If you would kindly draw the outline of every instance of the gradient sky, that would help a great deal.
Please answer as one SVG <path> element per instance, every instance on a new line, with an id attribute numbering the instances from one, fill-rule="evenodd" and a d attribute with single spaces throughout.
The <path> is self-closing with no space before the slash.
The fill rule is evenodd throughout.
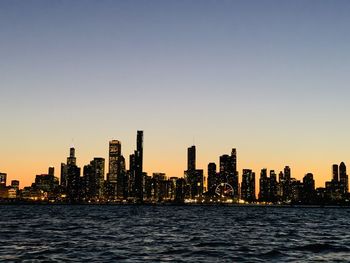
<path id="1" fill-rule="evenodd" d="M 127 159 L 136 147 L 136 129 L 145 130 L 144 168 L 147 173 L 164 172 L 169 176 L 182 176 L 186 166 L 187 147 L 194 143 L 197 147 L 197 167 L 207 170 L 208 162 L 218 162 L 219 156 L 237 148 L 239 170 L 251 168 L 259 175 L 261 168 L 280 170 L 286 165 L 292 166 L 292 177 L 300 179 L 308 172 L 314 173 L 317 187 L 331 178 L 331 164 L 344 161 L 350 166 L 350 102 L 350 1 L 188 1 L 27 1 L 2 0 L 0 4 L 0 171 L 8 173 L 8 180 L 19 179 L 22 187 L 31 183 L 37 174 L 45 173 L 48 166 L 53 165 L 59 177 L 59 164 L 65 161 L 72 143 L 76 148 L 79 167 L 85 165 L 94 157 L 108 157 L 108 140 L 115 139 L 121 140 L 123 153 Z"/>

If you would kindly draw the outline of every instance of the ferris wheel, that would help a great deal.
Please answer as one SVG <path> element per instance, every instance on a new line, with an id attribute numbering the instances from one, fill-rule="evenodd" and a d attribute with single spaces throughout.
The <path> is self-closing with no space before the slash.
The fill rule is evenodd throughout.
<path id="1" fill-rule="evenodd" d="M 216 194 L 222 197 L 232 197 L 234 192 L 233 187 L 228 183 L 221 183 L 216 187 L 215 192 Z"/>

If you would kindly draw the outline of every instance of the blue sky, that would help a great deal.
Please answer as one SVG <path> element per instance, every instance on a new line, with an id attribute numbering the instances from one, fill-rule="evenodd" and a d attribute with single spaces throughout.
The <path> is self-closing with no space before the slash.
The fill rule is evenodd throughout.
<path id="1" fill-rule="evenodd" d="M 58 168 L 59 162 L 64 161 L 68 148 L 72 142 L 76 145 L 82 166 L 95 156 L 107 157 L 108 139 L 120 139 L 123 144 L 123 151 L 126 156 L 134 150 L 136 129 L 145 129 L 145 167 L 147 172 L 163 171 L 170 176 L 181 176 L 186 164 L 186 148 L 195 141 L 198 151 L 199 164 L 205 169 L 208 162 L 217 161 L 219 155 L 229 152 L 232 147 L 238 147 L 239 168 L 252 168 L 258 173 L 262 167 L 278 170 L 289 164 L 296 170 L 295 177 L 300 178 L 309 171 L 314 172 L 319 183 L 329 178 L 332 162 L 348 161 L 349 108 L 349 53 L 350 3 L 346 1 L 0 1 L 0 111 L 2 134 L 0 141 L 0 169 L 9 173 L 10 178 L 23 178 L 24 182 L 31 182 L 36 173 L 45 172 L 47 166 L 53 164 Z"/>

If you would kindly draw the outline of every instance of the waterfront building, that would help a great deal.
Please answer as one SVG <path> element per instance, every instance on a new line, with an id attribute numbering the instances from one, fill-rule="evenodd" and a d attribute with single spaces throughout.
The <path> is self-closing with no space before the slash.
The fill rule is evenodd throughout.
<path id="1" fill-rule="evenodd" d="M 7 175 L 6 173 L 0 173 L 0 188 L 2 187 L 6 187 Z"/>
<path id="2" fill-rule="evenodd" d="M 199 169 L 196 169 L 196 148 L 193 144 L 193 146 L 189 147 L 187 153 L 187 161 L 188 159 L 187 166 L 187 170 L 184 172 L 186 181 L 186 198 L 194 199 L 194 198 L 202 196 L 204 188 L 204 179 L 203 170 Z"/>
<path id="3" fill-rule="evenodd" d="M 216 168 L 216 164 L 214 163 L 209 163 L 208 166 L 208 178 L 207 183 L 208 191 L 209 195 L 214 195 L 215 193 L 216 188 L 219 182 L 219 174 L 217 174 Z"/>
<path id="4" fill-rule="evenodd" d="M 241 199 L 247 202 L 251 203 L 256 201 L 255 188 L 255 173 L 250 169 L 243 169 L 242 177 L 241 190 Z"/>
<path id="5" fill-rule="evenodd" d="M 143 163 L 143 131 L 137 131 L 137 138 L 136 143 L 137 148 L 134 154 L 135 154 L 135 191 L 134 189 L 136 199 L 139 203 L 143 201 L 144 184 Z"/>
<path id="6" fill-rule="evenodd" d="M 73 148 L 70 148 L 70 155 L 67 159 L 67 168 L 66 183 L 67 201 L 70 202 L 77 202 L 79 201 L 81 196 L 80 197 L 81 190 L 80 188 L 81 184 L 80 179 L 80 175 L 81 171 L 79 167 L 77 167 L 76 162 L 75 152 L 75 148 L 71 147 Z"/>

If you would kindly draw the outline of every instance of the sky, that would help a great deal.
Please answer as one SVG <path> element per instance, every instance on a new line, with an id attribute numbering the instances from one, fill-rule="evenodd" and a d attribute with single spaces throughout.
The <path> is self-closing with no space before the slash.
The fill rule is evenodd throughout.
<path id="1" fill-rule="evenodd" d="M 1 0 L 0 7 L 0 171 L 8 173 L 8 180 L 19 179 L 22 187 L 32 184 L 36 174 L 46 173 L 49 166 L 54 166 L 57 177 L 60 173 L 60 163 L 65 162 L 72 144 L 76 148 L 77 164 L 82 167 L 95 157 L 108 158 L 108 143 L 112 138 L 122 141 L 122 151 L 127 160 L 136 147 L 136 130 L 144 130 L 144 170 L 150 174 L 163 171 L 169 176 L 182 176 L 186 166 L 187 147 L 195 143 L 197 150 L 197 167 L 206 170 L 209 162 L 218 162 L 220 155 L 230 153 L 232 148 L 237 148 L 238 169 L 249 168 L 256 172 L 257 182 L 262 168 L 281 170 L 287 165 L 291 166 L 293 178 L 301 179 L 307 172 L 313 172 L 317 187 L 331 179 L 331 165 L 343 161 L 350 166 L 349 84 L 350 80 L 350 2 L 337 0 L 253 1 L 176 0 L 161 1 L 63 1 Z"/>

